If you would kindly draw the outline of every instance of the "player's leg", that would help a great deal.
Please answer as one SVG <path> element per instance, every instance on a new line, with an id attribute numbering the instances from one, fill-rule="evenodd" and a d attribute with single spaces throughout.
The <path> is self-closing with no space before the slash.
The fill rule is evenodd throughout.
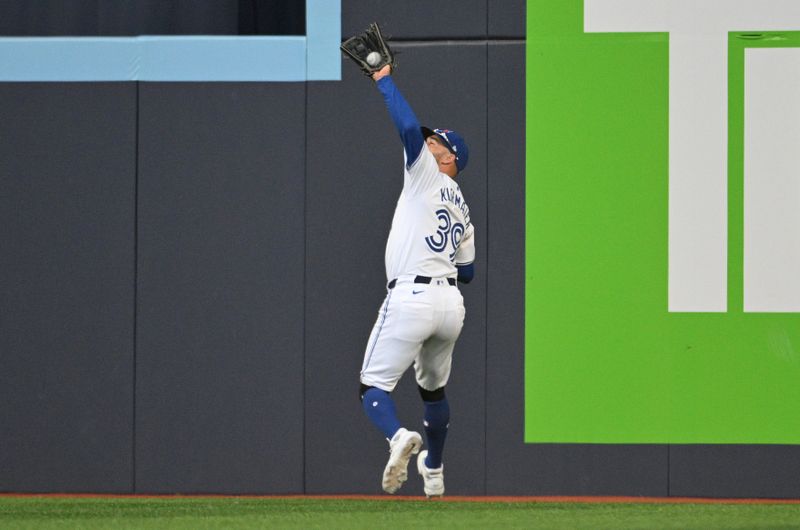
<path id="1" fill-rule="evenodd" d="M 388 493 L 395 493 L 407 479 L 407 471 L 408 463 L 412 455 L 417 453 L 422 445 L 422 439 L 418 432 L 408 430 L 402 427 L 397 417 L 394 403 L 389 393 L 381 389 L 365 385 L 361 383 L 361 394 L 362 404 L 368 417 L 384 434 L 389 442 L 390 456 L 383 473 L 382 480 L 382 488 Z"/>
<path id="2" fill-rule="evenodd" d="M 398 287 L 389 291 L 379 312 L 368 341 L 360 376 L 360 395 L 365 414 L 390 441 L 401 427 L 391 394 L 404 372 L 411 366 L 418 355 L 422 344 L 430 330 L 430 317 L 426 315 L 411 314 L 405 304 L 406 293 Z"/>
<path id="3" fill-rule="evenodd" d="M 418 387 L 424 406 L 424 418 L 423 422 L 426 439 L 427 453 L 425 463 L 428 468 L 438 468 L 442 466 L 442 459 L 450 418 L 450 410 L 444 387 L 431 391 Z"/>
<path id="4" fill-rule="evenodd" d="M 439 468 L 442 464 L 442 458 L 450 417 L 450 408 L 444 389 L 450 377 L 452 357 L 455 341 L 452 337 L 446 338 L 434 337 L 425 343 L 415 364 L 416 379 L 424 407 L 424 426 L 427 442 L 427 456 L 426 465 L 430 468 Z"/>
<path id="5" fill-rule="evenodd" d="M 450 341 L 449 345 L 440 341 L 432 341 L 424 346 L 415 366 L 419 391 L 424 404 L 424 418 L 423 423 L 427 449 L 419 454 L 417 461 L 417 468 L 424 481 L 424 491 L 428 497 L 444 495 L 443 464 L 443 454 L 450 421 L 450 408 L 445 392 L 445 386 L 449 378 L 454 342 Z"/>
<path id="6" fill-rule="evenodd" d="M 449 424 L 449 404 L 444 393 L 444 387 L 431 391 L 418 387 L 424 403 L 424 428 L 427 445 L 427 450 L 420 452 L 417 461 L 417 468 L 424 481 L 424 491 L 428 497 L 444 495 L 443 469 L 442 456 Z"/>
<path id="7" fill-rule="evenodd" d="M 394 403 L 390 395 L 403 373 L 410 367 L 420 350 L 422 343 L 430 332 L 430 315 L 425 309 L 404 303 L 407 293 L 399 286 L 390 291 L 381 309 L 367 345 L 360 378 L 362 405 L 367 416 L 384 434 L 389 441 L 390 456 L 384 471 L 382 482 L 383 489 L 389 493 L 395 493 L 407 478 L 407 467 L 410 457 L 419 452 L 423 438 L 417 433 L 403 428 L 397 416 Z"/>
<path id="8" fill-rule="evenodd" d="M 387 440 L 390 440 L 402 426 L 397 416 L 396 408 L 393 400 L 387 391 L 361 383 L 360 388 L 360 397 L 364 411 L 371 422 L 383 433 Z"/>
<path id="9" fill-rule="evenodd" d="M 418 471 L 424 480 L 424 488 L 427 496 L 439 496 L 444 494 L 443 467 L 443 453 L 450 420 L 450 407 L 444 390 L 450 376 L 454 346 L 463 326 L 464 313 L 463 300 L 459 292 L 454 290 L 447 292 L 443 304 L 445 308 L 436 333 L 425 342 L 415 363 L 415 372 L 420 394 L 424 405 L 424 427 L 427 443 L 427 450 L 420 453 L 417 462 Z"/>
<path id="10" fill-rule="evenodd" d="M 426 496 L 431 497 L 444 495 L 444 465 L 442 461 L 447 431 L 450 426 L 450 406 L 444 391 L 445 386 L 450 377 L 450 370 L 455 342 L 454 338 L 444 340 L 439 337 L 434 337 L 424 344 L 419 356 L 414 364 L 419 391 L 424 407 L 424 425 L 427 450 L 421 452 L 417 460 L 417 471 L 422 475 Z"/>

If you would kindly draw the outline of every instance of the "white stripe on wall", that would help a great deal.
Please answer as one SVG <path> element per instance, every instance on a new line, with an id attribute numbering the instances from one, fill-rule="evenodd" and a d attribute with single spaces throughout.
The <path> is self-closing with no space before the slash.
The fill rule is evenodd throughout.
<path id="1" fill-rule="evenodd" d="M 800 48 L 750 48 L 745 52 L 745 153 L 744 176 L 744 311 L 749 312 L 800 312 Z"/>
<path id="2" fill-rule="evenodd" d="M 669 32 L 670 36 L 669 235 L 668 310 L 672 312 L 727 312 L 727 150 L 728 32 L 785 30 L 800 27 L 800 0 L 584 0 L 584 32 Z"/>

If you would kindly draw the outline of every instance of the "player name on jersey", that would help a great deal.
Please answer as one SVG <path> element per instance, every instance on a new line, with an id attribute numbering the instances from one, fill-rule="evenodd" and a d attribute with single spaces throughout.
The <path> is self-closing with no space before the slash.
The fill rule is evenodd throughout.
<path id="1" fill-rule="evenodd" d="M 441 201 L 451 203 L 462 212 L 464 219 L 465 227 L 470 227 L 470 222 L 469 207 L 463 199 L 462 196 L 451 188 L 447 187 L 440 188 Z"/>

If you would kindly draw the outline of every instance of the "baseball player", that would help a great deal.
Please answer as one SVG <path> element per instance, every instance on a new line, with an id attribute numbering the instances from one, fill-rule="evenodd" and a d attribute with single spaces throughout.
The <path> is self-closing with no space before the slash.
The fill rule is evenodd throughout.
<path id="1" fill-rule="evenodd" d="M 453 348 L 462 328 L 465 312 L 462 296 L 456 282 L 468 283 L 473 278 L 474 232 L 467 204 L 455 178 L 467 165 L 468 151 L 463 138 L 454 131 L 421 127 L 412 110 L 397 88 L 391 76 L 391 65 L 386 65 L 372 75 L 398 131 L 404 148 L 403 188 L 396 207 L 386 249 L 387 294 L 369 338 L 360 375 L 360 394 L 363 407 L 369 419 L 382 431 L 389 442 L 390 456 L 382 477 L 382 488 L 389 493 L 395 493 L 407 478 L 407 467 L 412 454 L 417 454 L 417 468 L 424 481 L 424 491 L 428 497 L 441 496 L 444 492 L 442 455 L 449 423 L 450 410 L 444 390 L 450 376 Z M 401 426 L 390 394 L 403 374 L 413 364 L 424 407 L 424 430 L 428 449 L 420 452 L 422 439 L 419 433 Z"/>

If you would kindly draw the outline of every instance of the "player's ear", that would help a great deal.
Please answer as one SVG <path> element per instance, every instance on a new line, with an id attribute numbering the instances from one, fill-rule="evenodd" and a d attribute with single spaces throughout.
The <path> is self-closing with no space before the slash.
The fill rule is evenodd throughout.
<path id="1" fill-rule="evenodd" d="M 441 170 L 452 177 L 457 173 L 456 158 L 452 153 L 448 152 L 446 154 L 442 155 L 438 162 Z"/>

